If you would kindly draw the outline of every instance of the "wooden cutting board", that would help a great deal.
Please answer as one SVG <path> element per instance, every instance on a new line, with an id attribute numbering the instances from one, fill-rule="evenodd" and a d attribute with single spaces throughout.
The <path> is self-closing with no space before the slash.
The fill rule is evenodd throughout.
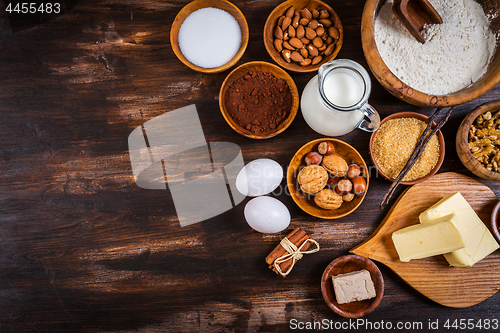
<path id="1" fill-rule="evenodd" d="M 498 201 L 497 197 L 493 191 L 482 183 L 463 175 L 455 173 L 440 173 L 425 181 L 408 188 L 398 199 L 379 226 L 369 238 L 359 245 L 353 248 L 350 252 L 378 261 L 386 265 L 410 285 L 425 296 L 438 303 L 446 306 L 460 308 L 472 306 L 494 295 L 500 288 L 500 249 L 494 252 L 470 268 L 459 268 L 449 266 L 443 255 L 422 259 L 412 260 L 406 263 L 400 261 L 391 238 L 393 232 L 404 227 L 419 223 L 418 216 L 422 212 L 445 196 L 459 191 L 470 204 L 484 223 L 491 229 L 490 216 L 494 206 Z"/>

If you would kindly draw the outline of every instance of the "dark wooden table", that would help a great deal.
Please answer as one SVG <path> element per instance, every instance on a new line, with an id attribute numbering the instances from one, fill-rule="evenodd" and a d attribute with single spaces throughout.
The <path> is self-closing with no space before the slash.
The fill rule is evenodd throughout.
<path id="1" fill-rule="evenodd" d="M 1 5 L 0 22 L 0 332 L 168 332 L 283 332 L 292 330 L 291 322 L 331 321 L 350 323 L 326 307 L 320 291 L 320 281 L 323 270 L 334 259 L 345 254 L 372 233 L 388 211 L 379 209 L 379 201 L 390 184 L 380 178 L 372 178 L 368 195 L 355 213 L 337 220 L 320 220 L 303 213 L 286 194 L 277 196 L 291 211 L 292 221 L 288 230 L 278 234 L 261 234 L 250 229 L 242 215 L 246 200 L 235 208 L 209 220 L 180 228 L 169 190 L 144 190 L 135 184 L 129 159 L 127 137 L 135 127 L 163 113 L 194 103 L 198 110 L 206 140 L 236 143 L 241 148 L 245 162 L 258 158 L 271 158 L 286 167 L 296 150 L 308 141 L 321 137 L 307 126 L 300 112 L 288 130 L 275 138 L 257 141 L 240 136 L 229 127 L 219 111 L 218 94 L 222 82 L 229 71 L 208 75 L 189 70 L 175 56 L 169 44 L 170 24 L 187 1 L 133 1 L 65 1 L 62 8 L 64 15 L 44 15 L 28 20 L 8 16 Z M 383 265 L 379 264 L 385 280 L 385 295 L 379 307 L 364 319 L 373 322 L 423 323 L 423 330 L 409 329 L 405 331 L 427 331 L 428 322 L 462 319 L 500 319 L 500 298 L 498 294 L 471 308 L 457 309 L 441 306 L 419 294 Z M 321 252 L 303 258 L 285 280 L 268 270 L 264 259 L 286 233 L 296 226 L 302 227 L 321 244 Z M 254 60 L 272 61 L 264 48 L 262 30 L 267 16 L 280 1 L 233 1 L 246 16 L 250 29 L 250 43 L 239 64 Z M 352 58 L 368 69 L 361 47 L 360 22 L 364 1 L 328 1 L 341 18 L 345 31 L 344 44 L 337 58 Z M 440 171 L 453 171 L 472 176 L 461 163 L 455 151 L 455 133 L 465 115 L 480 104 L 500 98 L 498 86 L 483 97 L 458 107 L 443 130 L 446 141 L 446 159 Z M 433 110 L 406 104 L 394 97 L 374 81 L 370 102 L 383 117 L 398 111 L 415 111 L 429 115 Z M 368 143 L 370 134 L 356 130 L 339 138 L 353 145 L 369 162 Z M 313 74 L 292 74 L 300 93 Z M 478 179 L 499 194 L 499 183 Z M 371 331 L 365 327 L 351 331 Z"/>

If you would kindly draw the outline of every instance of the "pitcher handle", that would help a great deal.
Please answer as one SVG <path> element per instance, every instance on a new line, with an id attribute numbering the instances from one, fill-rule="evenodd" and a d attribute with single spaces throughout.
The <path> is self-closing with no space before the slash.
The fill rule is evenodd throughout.
<path id="1" fill-rule="evenodd" d="M 370 105 L 366 102 L 359 110 L 363 113 L 365 117 L 357 126 L 358 128 L 368 132 L 372 132 L 376 131 L 379 127 L 380 123 L 380 117 L 376 110 Z M 366 121 L 368 120 L 366 118 L 367 118 L 371 121 Z"/>

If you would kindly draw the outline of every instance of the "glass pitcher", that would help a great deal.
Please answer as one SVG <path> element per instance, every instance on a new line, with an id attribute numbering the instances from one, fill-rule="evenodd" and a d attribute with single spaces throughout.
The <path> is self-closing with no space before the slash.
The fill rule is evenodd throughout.
<path id="1" fill-rule="evenodd" d="M 304 89 L 301 99 L 301 108 L 304 119 L 313 130 L 325 136 L 338 136 L 346 134 L 357 128 L 370 132 L 374 131 L 379 127 L 380 117 L 376 110 L 367 103 L 371 92 L 371 83 L 370 78 L 366 70 L 356 62 L 346 59 L 339 59 L 324 64 L 318 69 L 318 74 L 310 80 Z"/>

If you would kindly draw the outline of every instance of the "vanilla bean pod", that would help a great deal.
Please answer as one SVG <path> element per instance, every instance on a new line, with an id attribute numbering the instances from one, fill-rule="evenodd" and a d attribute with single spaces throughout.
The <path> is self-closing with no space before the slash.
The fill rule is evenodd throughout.
<path id="1" fill-rule="evenodd" d="M 429 135 L 429 132 L 432 127 L 433 122 L 442 109 L 440 108 L 436 109 L 436 110 L 429 119 L 427 126 L 420 138 L 414 151 L 405 166 L 393 182 L 391 186 L 384 196 L 382 201 L 379 207 L 383 208 L 387 205 L 391 198 L 395 190 L 403 179 L 413 166 L 417 162 L 424 150 L 427 144 L 434 135 L 442 128 L 449 118 L 454 108 L 455 107 L 451 107 L 446 114 L 432 130 Z"/>

